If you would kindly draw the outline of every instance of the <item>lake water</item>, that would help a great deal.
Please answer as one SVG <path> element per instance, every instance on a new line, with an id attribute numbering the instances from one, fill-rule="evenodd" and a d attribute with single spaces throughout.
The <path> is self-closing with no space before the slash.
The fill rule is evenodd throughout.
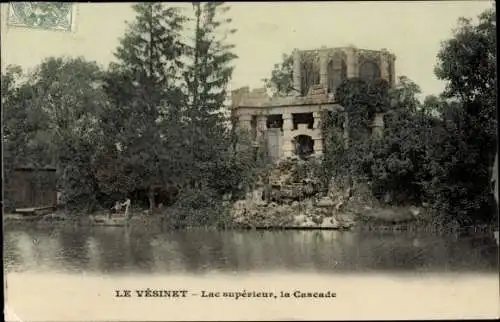
<path id="1" fill-rule="evenodd" d="M 497 317 L 499 313 L 498 247 L 493 234 L 479 233 L 472 235 L 440 235 L 403 232 L 278 231 L 155 231 L 122 227 L 54 228 L 25 227 L 7 229 L 4 234 L 4 268 L 6 272 L 8 305 L 21 319 L 30 321 L 133 320 L 192 320 L 319 319 L 438 318 L 477 317 Z M 147 289 L 163 290 L 183 289 L 190 294 L 185 298 L 145 297 L 116 298 L 116 291 Z M 275 298 L 210 298 L 201 295 L 238 291 L 274 291 Z M 297 292 L 336 292 L 336 298 L 301 298 L 293 295 Z M 280 295 L 289 292 L 289 299 Z"/>

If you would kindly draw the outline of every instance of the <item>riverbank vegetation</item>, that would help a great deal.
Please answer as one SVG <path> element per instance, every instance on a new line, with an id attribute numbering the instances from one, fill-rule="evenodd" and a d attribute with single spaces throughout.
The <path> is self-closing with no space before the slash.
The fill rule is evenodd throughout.
<path id="1" fill-rule="evenodd" d="M 162 3 L 142 3 L 133 5 L 137 15 L 115 51 L 116 61 L 105 68 L 82 58 L 51 57 L 45 60 L 29 74 L 11 65 L 2 76 L 1 100 L 4 111 L 4 157 L 7 189 L 9 185 L 9 174 L 17 164 L 36 167 L 55 166 L 63 202 L 70 212 L 89 214 L 108 209 L 118 200 L 130 198 L 136 207 L 146 208 L 149 214 L 167 212 L 170 226 L 231 226 L 228 206 L 241 199 L 259 176 L 268 172 L 265 155 L 254 149 L 244 133 L 236 133 L 227 114 L 227 90 L 236 57 L 229 39 L 235 32 L 227 15 L 229 7 L 223 3 L 193 4 L 191 15 Z M 496 147 L 496 14 L 493 8 L 483 13 L 477 21 L 462 19 L 452 38 L 444 42 L 437 56 L 436 76 L 448 84 L 441 96 L 429 96 L 421 103 L 419 86 L 402 75 L 394 89 L 382 81 L 368 83 L 351 78 L 338 89 L 337 96 L 349 115 L 350 140 L 347 148 L 333 127 L 339 122 L 334 114 L 323 122 L 326 148 L 324 160 L 316 170 L 324 185 L 330 184 L 331 178 L 348 178 L 369 185 L 372 196 L 393 205 L 426 205 L 432 222 L 464 225 L 495 220 L 490 184 L 491 168 Z M 290 56 L 285 56 L 282 64 L 276 65 L 267 84 L 278 96 L 291 92 L 292 73 Z M 367 120 L 382 112 L 386 113 L 384 135 L 375 139 L 368 135 Z M 5 195 L 7 210 L 11 209 L 8 188 Z"/>

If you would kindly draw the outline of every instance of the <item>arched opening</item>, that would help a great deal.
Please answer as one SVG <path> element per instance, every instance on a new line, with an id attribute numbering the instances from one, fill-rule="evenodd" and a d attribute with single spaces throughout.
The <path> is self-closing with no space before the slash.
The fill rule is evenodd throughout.
<path id="1" fill-rule="evenodd" d="M 310 156 L 314 151 L 314 141 L 311 136 L 305 135 L 298 135 L 293 139 L 293 143 L 295 147 L 295 153 L 299 158 L 304 159 Z"/>
<path id="2" fill-rule="evenodd" d="M 361 79 L 365 81 L 370 82 L 380 78 L 381 73 L 378 64 L 372 61 L 366 61 L 361 64 L 359 72 L 360 76 Z"/>
<path id="3" fill-rule="evenodd" d="M 330 61 L 327 68 L 328 80 L 328 92 L 333 93 L 336 91 L 337 87 L 341 85 L 343 81 L 347 78 L 347 66 L 345 61 L 345 57 L 340 53 L 336 53 Z"/>
<path id="4" fill-rule="evenodd" d="M 302 91 L 302 95 L 307 95 L 311 86 L 316 85 L 320 83 L 320 75 L 319 66 L 312 61 L 304 61 L 301 66 L 302 83 L 301 86 Z"/>

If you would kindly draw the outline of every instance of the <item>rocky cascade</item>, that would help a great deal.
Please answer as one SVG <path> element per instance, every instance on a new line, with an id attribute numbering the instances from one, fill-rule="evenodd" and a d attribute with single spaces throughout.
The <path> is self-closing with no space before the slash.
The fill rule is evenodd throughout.
<path id="1" fill-rule="evenodd" d="M 372 219 L 385 222 L 398 223 L 415 219 L 419 212 L 416 208 L 406 209 L 384 206 L 374 197 L 366 184 L 351 182 L 347 179 L 341 179 L 331 180 L 328 188 L 323 188 L 320 179 L 313 171 L 314 167 L 320 166 L 318 159 L 301 160 L 290 158 L 281 161 L 265 176 L 259 178 L 258 183 L 253 191 L 249 192 L 244 200 L 238 200 L 232 205 L 231 214 L 234 223 L 237 227 L 250 228 L 310 228 L 333 229 L 349 229 L 360 222 Z"/>

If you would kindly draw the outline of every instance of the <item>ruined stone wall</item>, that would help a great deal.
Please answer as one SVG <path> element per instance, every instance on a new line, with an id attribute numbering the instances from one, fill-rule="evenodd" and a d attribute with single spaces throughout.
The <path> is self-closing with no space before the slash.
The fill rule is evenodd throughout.
<path id="1" fill-rule="evenodd" d="M 314 50 L 293 50 L 293 80 L 294 94 L 284 97 L 270 97 L 264 87 L 251 90 L 247 87 L 240 88 L 232 92 L 232 114 L 238 121 L 238 126 L 256 133 L 255 141 L 258 141 L 268 130 L 266 124 L 268 115 L 281 115 L 283 122 L 279 149 L 281 157 L 289 157 L 295 154 L 295 138 L 299 135 L 306 135 L 314 141 L 314 153 L 320 156 L 323 152 L 323 140 L 321 130 L 321 111 L 328 110 L 342 113 L 343 108 L 336 103 L 334 93 L 337 87 L 347 78 L 360 77 L 366 79 L 382 78 L 394 85 L 395 77 L 395 56 L 384 49 L 379 51 L 360 49 L 350 46 L 351 47 L 331 48 L 324 47 Z M 313 130 L 302 127 L 294 130 L 293 115 L 297 113 L 312 113 L 314 120 Z M 381 135 L 384 127 L 384 114 L 380 113 L 375 116 L 372 126 L 372 135 Z M 344 127 L 347 134 L 348 120 L 346 116 Z M 348 137 L 344 136 L 346 146 L 348 146 Z M 252 125 L 252 119 L 256 124 Z"/>
<path id="2" fill-rule="evenodd" d="M 366 78 L 370 77 L 379 77 L 386 80 L 393 85 L 395 82 L 395 56 L 385 49 L 379 51 L 362 49 L 358 49 L 353 46 L 348 47 L 332 48 L 323 47 L 319 49 L 311 50 L 294 50 L 293 54 L 294 64 L 293 76 L 294 88 L 298 90 L 297 93 L 308 94 L 312 86 L 319 85 L 330 93 L 334 93 L 336 88 L 344 79 L 358 77 Z"/>

